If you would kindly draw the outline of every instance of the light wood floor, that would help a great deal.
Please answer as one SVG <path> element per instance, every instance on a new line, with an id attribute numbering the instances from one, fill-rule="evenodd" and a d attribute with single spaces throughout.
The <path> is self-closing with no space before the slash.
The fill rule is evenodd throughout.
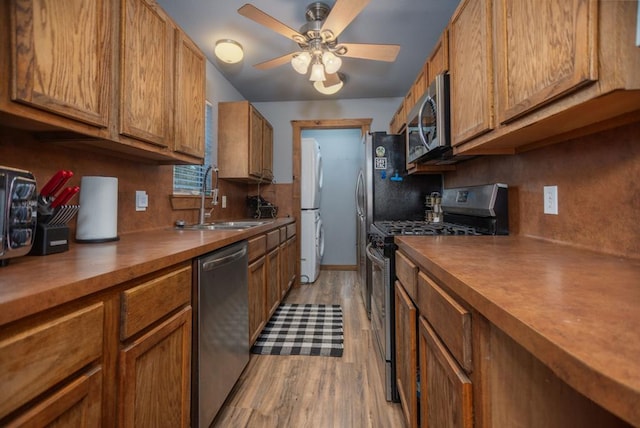
<path id="1" fill-rule="evenodd" d="M 330 271 L 322 270 L 316 283 L 292 289 L 285 301 L 291 303 L 340 304 L 343 308 L 345 349 L 342 357 L 252 355 L 249 363 L 218 415 L 212 426 L 217 427 L 258 427 L 262 428 L 315 427 L 404 427 L 400 404 L 385 402 L 382 381 L 376 363 L 369 321 L 366 316 L 356 279 L 356 271 Z"/>

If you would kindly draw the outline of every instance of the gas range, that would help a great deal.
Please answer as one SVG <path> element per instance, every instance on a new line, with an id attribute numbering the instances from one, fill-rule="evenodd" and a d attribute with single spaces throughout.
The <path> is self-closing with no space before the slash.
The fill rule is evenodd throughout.
<path id="1" fill-rule="evenodd" d="M 375 221 L 370 228 L 368 239 L 372 246 L 381 250 L 386 257 L 392 257 L 396 248 L 394 241 L 394 236 L 429 236 L 452 235 L 508 235 L 507 186 L 502 184 L 491 184 L 493 185 L 473 186 L 465 188 L 445 189 L 442 198 L 443 222 L 404 220 L 382 221 Z"/>
<path id="2" fill-rule="evenodd" d="M 374 226 L 381 234 L 388 235 L 481 235 L 475 227 L 452 223 L 442 222 L 414 221 L 385 221 L 375 222 Z"/>

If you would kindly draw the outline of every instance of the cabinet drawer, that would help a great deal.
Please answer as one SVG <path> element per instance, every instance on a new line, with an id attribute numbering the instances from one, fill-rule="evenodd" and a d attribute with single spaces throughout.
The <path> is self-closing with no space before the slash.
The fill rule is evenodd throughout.
<path id="1" fill-rule="evenodd" d="M 287 238 L 290 238 L 296 235 L 296 224 L 294 223 L 287 225 Z"/>
<path id="2" fill-rule="evenodd" d="M 123 292 L 121 305 L 122 317 L 121 340 L 126 339 L 158 320 L 173 310 L 190 302 L 191 298 L 192 269 L 190 264 L 127 290 Z"/>
<path id="3" fill-rule="evenodd" d="M 271 251 L 271 250 L 279 245 L 280 241 L 280 234 L 279 230 L 273 230 L 275 231 L 268 232 L 266 236 L 267 244 L 267 251 Z"/>
<path id="4" fill-rule="evenodd" d="M 472 371 L 471 324 L 471 313 L 458 304 L 455 300 L 426 275 L 420 271 L 418 279 L 418 305 L 420 314 L 427 319 L 443 342 L 462 367 L 468 372 Z"/>
<path id="5" fill-rule="evenodd" d="M 104 306 L 101 302 L 40 324 L 19 334 L 0 340 L 0 419 L 4 416 L 73 374 L 88 364 L 99 359 L 102 355 L 103 339 Z"/>
<path id="6" fill-rule="evenodd" d="M 418 267 L 401 252 L 397 250 L 396 255 L 396 275 L 411 298 L 414 302 L 417 301 L 417 287 Z"/>
<path id="7" fill-rule="evenodd" d="M 259 236 L 248 240 L 248 257 L 250 262 L 265 254 L 266 250 L 266 235 L 261 235 Z"/>
<path id="8" fill-rule="evenodd" d="M 284 226 L 279 229 L 280 237 L 280 243 L 286 241 L 287 237 L 287 228 L 288 227 Z"/>

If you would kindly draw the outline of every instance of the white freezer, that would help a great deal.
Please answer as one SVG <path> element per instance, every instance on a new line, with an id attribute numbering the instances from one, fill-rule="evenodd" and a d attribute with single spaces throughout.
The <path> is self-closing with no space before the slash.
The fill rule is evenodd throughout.
<path id="1" fill-rule="evenodd" d="M 301 283 L 314 283 L 319 274 L 321 261 L 324 251 L 324 230 L 320 217 L 319 210 L 303 210 L 301 214 Z"/>

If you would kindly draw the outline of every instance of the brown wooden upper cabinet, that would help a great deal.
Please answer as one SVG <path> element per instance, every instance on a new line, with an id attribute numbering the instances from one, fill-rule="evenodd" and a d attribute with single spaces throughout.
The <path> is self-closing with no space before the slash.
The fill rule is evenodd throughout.
<path id="1" fill-rule="evenodd" d="M 425 70 L 429 71 L 425 75 L 425 90 L 429 85 L 429 84 L 435 80 L 436 75 L 444 73 L 449 70 L 449 36 L 448 29 L 445 29 L 432 51 L 425 65 Z"/>
<path id="2" fill-rule="evenodd" d="M 176 30 L 176 37 L 175 108 L 175 128 L 174 151 L 200 158 L 204 157 L 205 149 L 205 126 L 204 122 L 205 116 L 205 94 L 206 90 L 205 57 L 197 47 L 183 32 Z"/>
<path id="3" fill-rule="evenodd" d="M 498 119 L 500 123 L 508 122 L 557 98 L 597 79 L 597 50 L 595 45 L 597 26 L 597 1 L 587 0 L 546 1 L 539 3 L 505 0 L 496 0 L 496 16 L 503 19 L 496 19 L 496 39 L 502 41 L 495 44 L 498 88 Z"/>
<path id="4" fill-rule="evenodd" d="M 124 0 L 120 2 L 72 0 L 62 2 L 49 0 L 11 0 L 0 4 L 0 75 L 9 77 L 0 81 L 0 122 L 9 125 L 19 122 L 23 128 L 37 132 L 46 131 L 39 139 L 65 142 L 77 148 L 97 147 L 130 156 L 165 163 L 201 163 L 204 151 L 205 57 L 186 35 L 154 1 Z"/>
<path id="5" fill-rule="evenodd" d="M 449 44 L 450 50 L 449 65 L 450 69 L 451 131 L 451 141 L 454 146 L 487 132 L 493 128 L 493 74 L 491 50 L 492 46 L 491 21 L 491 0 L 463 0 L 452 17 L 449 27 Z"/>
<path id="6" fill-rule="evenodd" d="M 247 101 L 240 101 L 236 102 L 219 102 L 218 117 L 218 151 L 219 173 L 220 178 L 249 182 L 271 182 L 273 175 L 273 133 L 271 124 Z"/>
<path id="7" fill-rule="evenodd" d="M 113 44 L 111 28 L 114 23 L 111 2 L 106 0 L 87 1 L 81 0 L 58 1 L 54 0 L 16 0 L 12 2 L 3 2 L 1 15 L 11 20 L 2 19 L 1 26 L 6 26 L 2 33 L 2 75 L 7 77 L 2 84 L 2 92 L 10 92 L 3 95 L 1 109 L 17 115 L 57 123 L 64 123 L 57 115 L 100 128 L 108 127 Z M 36 107 L 36 111 L 23 107 L 16 103 Z M 15 54 L 11 65 L 9 54 L 12 50 Z M 81 125 L 79 129 L 92 129 Z M 10 28 L 11 36 L 5 31 Z"/>
<path id="8" fill-rule="evenodd" d="M 640 102 L 640 50 L 635 45 L 637 2 L 585 0 L 542 0 L 536 3 L 516 0 L 463 0 L 450 21 L 451 126 L 455 154 L 511 154 L 562 141 L 637 120 Z"/>
<path id="9" fill-rule="evenodd" d="M 120 120 L 119 133 L 163 147 L 170 147 L 173 132 L 171 112 L 173 105 L 174 28 L 168 16 L 160 9 L 141 0 L 125 0 L 123 4 L 122 23 L 121 79 L 120 96 Z"/>

